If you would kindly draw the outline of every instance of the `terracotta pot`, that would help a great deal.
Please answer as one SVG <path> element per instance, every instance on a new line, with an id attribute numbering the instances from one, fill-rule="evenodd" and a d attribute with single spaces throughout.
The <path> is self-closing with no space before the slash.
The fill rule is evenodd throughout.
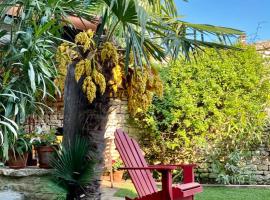
<path id="1" fill-rule="evenodd" d="M 15 155 L 13 151 L 9 151 L 9 155 L 8 166 L 13 169 L 18 169 L 25 168 L 26 166 L 27 161 L 28 157 L 28 152 L 26 152 L 22 155 L 20 155 L 16 153 L 15 152 Z"/>
<path id="2" fill-rule="evenodd" d="M 121 182 L 122 180 L 123 175 L 124 171 L 122 170 L 117 170 L 119 171 L 114 171 L 113 174 L 113 181 L 117 182 Z"/>
<path id="3" fill-rule="evenodd" d="M 52 155 L 55 150 L 52 146 L 41 146 L 37 148 L 38 157 L 39 163 L 39 167 L 42 168 L 47 168 L 45 169 L 51 168 L 49 164 L 50 164 L 50 160 Z"/>
<path id="4" fill-rule="evenodd" d="M 92 19 L 89 21 L 81 17 L 70 15 L 66 15 L 68 16 L 63 17 L 63 22 L 67 22 L 71 23 L 74 27 L 75 28 L 79 30 L 86 30 L 90 29 L 94 31 L 96 31 L 98 26 L 101 22 L 101 18 L 100 17 L 96 17 Z M 6 13 L 6 14 L 14 17 L 20 16 L 22 14 L 22 10 L 20 6 L 12 6 Z"/>

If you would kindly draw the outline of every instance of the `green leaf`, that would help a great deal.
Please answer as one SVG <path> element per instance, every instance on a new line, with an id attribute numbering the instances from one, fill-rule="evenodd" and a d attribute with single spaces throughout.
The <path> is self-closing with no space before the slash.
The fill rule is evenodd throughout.
<path id="1" fill-rule="evenodd" d="M 28 73 L 30 84 L 33 91 L 34 93 L 36 90 L 35 75 L 35 72 L 33 66 L 31 62 L 29 62 L 29 66 Z"/>
<path id="2" fill-rule="evenodd" d="M 0 125 L 1 124 L 6 127 L 12 132 L 15 137 L 17 137 L 17 133 L 15 128 L 9 123 L 2 121 L 0 121 Z"/>

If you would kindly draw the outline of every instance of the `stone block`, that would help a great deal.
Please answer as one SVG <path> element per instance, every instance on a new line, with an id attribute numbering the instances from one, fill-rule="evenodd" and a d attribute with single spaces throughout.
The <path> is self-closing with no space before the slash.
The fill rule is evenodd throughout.
<path id="1" fill-rule="evenodd" d="M 269 167 L 268 169 L 268 165 L 258 165 L 257 168 L 259 171 L 268 171 Z"/>
<path id="2" fill-rule="evenodd" d="M 270 175 L 270 171 L 264 171 L 264 175 Z"/>
<path id="3" fill-rule="evenodd" d="M 61 113 L 57 115 L 57 119 L 59 120 L 63 120 L 64 119 L 64 115 Z"/>
<path id="4" fill-rule="evenodd" d="M 46 122 L 50 121 L 50 115 L 45 114 L 44 117 L 44 121 Z"/>
<path id="5" fill-rule="evenodd" d="M 119 99 L 114 99 L 110 100 L 110 105 L 112 106 L 116 106 L 121 105 L 121 100 Z"/>
<path id="6" fill-rule="evenodd" d="M 51 123 L 49 124 L 56 126 L 61 127 L 62 123 L 62 121 L 60 120 L 51 120 Z"/>
<path id="7" fill-rule="evenodd" d="M 261 155 L 264 156 L 269 156 L 269 152 L 264 150 L 262 152 L 261 150 Z"/>
<path id="8" fill-rule="evenodd" d="M 202 169 L 200 168 L 196 170 L 200 173 L 204 173 L 210 171 L 207 169 Z"/>
<path id="9" fill-rule="evenodd" d="M 270 161 L 269 158 L 265 158 L 262 160 L 262 164 L 265 165 L 270 165 Z"/>
<path id="10" fill-rule="evenodd" d="M 200 178 L 208 178 L 209 177 L 209 173 L 201 173 L 200 176 Z"/>
<path id="11" fill-rule="evenodd" d="M 270 174 L 269 174 L 265 176 L 265 180 L 266 180 L 270 181 Z"/>
<path id="12" fill-rule="evenodd" d="M 264 171 L 254 171 L 254 174 L 259 175 L 263 175 L 264 173 Z"/>
<path id="13" fill-rule="evenodd" d="M 256 171 L 257 169 L 257 165 L 255 165 L 251 164 L 251 165 L 246 166 L 251 169 L 249 170 Z"/>
<path id="14" fill-rule="evenodd" d="M 51 115 L 50 116 L 50 121 L 57 120 L 57 115 L 53 114 Z"/>
<path id="15" fill-rule="evenodd" d="M 120 109 L 120 112 L 123 114 L 128 114 L 128 109 L 127 105 L 122 105 Z"/>
<path id="16" fill-rule="evenodd" d="M 257 182 L 261 182 L 264 178 L 264 176 L 260 175 L 256 175 L 254 176 L 256 181 Z"/>
<path id="17" fill-rule="evenodd" d="M 260 158 L 259 158 L 255 156 L 253 156 L 251 160 L 252 163 L 256 165 L 260 165 L 261 163 L 261 162 Z"/>
<path id="18" fill-rule="evenodd" d="M 209 176 L 209 178 L 214 179 L 216 179 L 218 176 L 218 174 L 214 173 L 210 173 Z"/>
<path id="19" fill-rule="evenodd" d="M 260 155 L 260 151 L 256 150 L 258 151 L 252 151 L 252 155 L 255 156 L 259 156 Z"/>

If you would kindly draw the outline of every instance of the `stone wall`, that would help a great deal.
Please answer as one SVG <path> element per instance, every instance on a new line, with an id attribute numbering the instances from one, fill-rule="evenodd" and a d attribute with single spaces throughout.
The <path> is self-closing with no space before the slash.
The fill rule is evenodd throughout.
<path id="1" fill-rule="evenodd" d="M 261 42 L 257 42 L 253 45 L 255 45 L 256 49 L 259 53 L 263 55 L 263 57 L 270 57 L 270 41 L 259 41 Z"/>
<path id="2" fill-rule="evenodd" d="M 31 132 L 35 130 L 36 127 L 41 127 L 43 131 L 48 131 L 51 129 L 55 129 L 61 127 L 63 127 L 64 109 L 63 99 L 59 98 L 55 101 L 57 102 L 48 102 L 48 106 L 51 107 L 52 111 L 47 109 L 46 111 L 45 109 L 44 115 L 40 116 L 36 115 L 33 115 L 29 117 L 26 123 L 25 128 L 27 132 Z"/>
<path id="3" fill-rule="evenodd" d="M 138 130 L 133 124 L 129 122 L 128 117 L 129 119 L 127 103 L 127 99 L 121 99 L 123 100 L 117 99 L 111 99 L 108 119 L 106 127 L 105 137 L 106 143 L 106 147 L 104 152 L 105 166 L 107 168 L 111 167 L 110 159 L 113 160 L 117 160 L 115 159 L 119 158 L 119 154 L 115 148 L 114 139 L 114 133 L 116 129 L 116 128 L 120 128 L 126 132 L 127 133 L 136 137 L 135 134 Z"/>
<path id="4" fill-rule="evenodd" d="M 250 152 L 251 157 L 246 163 L 246 167 L 251 170 L 249 171 L 251 172 L 254 183 L 255 184 L 263 185 L 266 184 L 270 184 L 270 148 L 262 146 L 255 150 Z M 198 163 L 198 167 L 196 171 L 196 178 L 202 182 L 205 183 L 216 183 L 216 179 L 218 175 L 214 172 L 213 165 L 211 162 L 205 162 L 203 163 Z"/>
<path id="5" fill-rule="evenodd" d="M 17 192 L 23 195 L 21 199 L 30 200 L 64 200 L 66 194 L 64 190 L 55 184 L 52 180 L 50 176 L 51 170 L 42 169 L 38 168 L 27 168 L 18 170 L 6 168 L 0 168 L 0 200 L 1 198 L 1 191 L 12 192 Z"/>
<path id="6" fill-rule="evenodd" d="M 106 127 L 105 137 L 106 147 L 104 153 L 104 167 L 108 169 L 111 167 L 111 160 L 116 160 L 119 156 L 119 155 L 115 148 L 114 142 L 114 133 L 116 128 L 122 128 L 126 132 L 136 138 L 136 134 L 139 130 L 135 126 L 130 123 L 128 119 L 127 99 L 118 100 L 120 99 L 111 99 L 108 120 Z M 262 147 L 257 150 L 251 152 L 252 158 L 247 164 L 252 168 L 254 176 L 256 180 L 257 184 L 270 184 L 270 148 Z M 61 99 L 56 102 L 51 104 L 53 112 L 47 111 L 43 117 L 32 116 L 34 118 L 28 121 L 27 128 L 32 130 L 37 126 L 41 126 L 44 130 L 48 130 L 52 128 L 63 127 L 63 102 Z M 212 163 L 200 163 L 197 172 L 196 170 L 197 178 L 204 183 L 214 183 L 218 175 L 213 172 Z"/>
<path id="7" fill-rule="evenodd" d="M 105 167 L 108 168 L 110 167 L 111 163 L 109 160 L 116 160 L 119 156 L 119 155 L 115 148 L 114 141 L 113 143 L 114 137 L 114 133 L 117 128 L 121 128 L 128 133 L 134 132 L 136 130 L 127 120 L 128 116 L 127 99 L 110 99 L 110 106 L 108 118 L 105 135 L 106 147 L 104 153 L 104 158 Z M 64 108 L 63 99 L 58 98 L 56 102 L 49 102 L 48 104 L 52 109 L 52 111 L 46 110 L 43 116 L 39 116 L 35 115 L 29 117 L 25 126 L 26 132 L 30 132 L 34 131 L 36 127 L 41 127 L 43 131 L 48 131 L 51 129 L 55 129 L 63 126 Z"/>

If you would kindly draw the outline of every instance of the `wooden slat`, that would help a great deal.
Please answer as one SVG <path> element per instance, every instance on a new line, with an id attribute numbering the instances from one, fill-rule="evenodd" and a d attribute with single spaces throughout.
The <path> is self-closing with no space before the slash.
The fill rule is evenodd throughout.
<path id="1" fill-rule="evenodd" d="M 117 130 L 115 134 L 116 144 L 117 142 L 117 148 L 119 144 L 119 149 L 120 157 L 122 153 L 123 159 L 125 159 L 126 160 L 125 165 L 127 167 L 147 167 L 147 164 L 138 145 L 136 141 L 131 139 L 128 135 L 124 133 L 120 130 Z M 150 170 L 144 170 L 128 170 L 132 177 L 133 175 L 134 177 L 134 184 L 140 197 L 143 196 L 153 193 L 154 193 L 158 191 L 156 185 L 156 184 L 151 174 Z"/>
<path id="2" fill-rule="evenodd" d="M 147 177 L 149 181 L 150 186 L 151 185 L 153 193 L 158 191 L 157 186 L 154 180 L 150 171 L 151 170 L 146 170 Z M 143 155 L 142 154 L 142 153 L 138 144 L 135 140 L 131 139 L 134 145 L 136 150 L 137 150 L 137 154 L 140 155 L 141 159 L 142 157 L 141 161 L 143 166 L 148 166 L 148 165 L 145 160 Z"/>
<path id="3" fill-rule="evenodd" d="M 119 152 L 120 156 L 123 161 L 126 167 L 131 165 L 130 162 L 129 156 L 125 150 L 125 148 L 122 142 L 121 137 L 122 139 L 121 133 L 118 129 L 115 134 L 115 143 L 116 147 Z M 128 171 L 132 181 L 134 185 L 136 190 L 140 197 L 143 196 L 144 196 L 145 193 L 144 190 L 140 184 L 140 182 L 138 178 L 137 173 L 136 171 Z"/>
<path id="4" fill-rule="evenodd" d="M 193 183 L 181 184 L 177 185 L 177 187 L 181 189 L 183 191 L 194 188 L 196 188 L 202 186 L 198 183 L 194 182 Z"/>
<path id="5" fill-rule="evenodd" d="M 184 190 L 181 189 L 182 185 L 186 185 L 184 184 L 179 184 L 181 185 L 176 185 L 176 186 L 172 188 L 173 192 L 173 195 L 174 199 L 181 198 L 186 198 L 192 196 L 192 197 L 196 194 L 202 192 L 202 187 L 199 183 L 197 187 L 192 187 L 188 189 L 184 186 L 182 187 L 186 189 Z"/>
<path id="6" fill-rule="evenodd" d="M 134 166 L 141 167 L 147 167 L 147 164 L 143 164 L 147 162 L 145 162 L 144 158 L 141 153 L 141 150 L 134 146 L 134 142 L 129 138 L 127 134 L 124 134 L 127 144 L 130 148 L 131 149 L 128 149 L 129 154 L 133 161 L 132 165 Z M 148 175 L 146 171 L 151 172 L 149 170 L 139 170 L 140 174 L 138 175 L 140 175 L 141 183 L 144 188 L 146 192 L 146 194 L 150 194 L 155 192 L 155 190 L 153 190 L 153 186 L 152 186 L 150 181 L 150 177 L 148 177 Z"/>

